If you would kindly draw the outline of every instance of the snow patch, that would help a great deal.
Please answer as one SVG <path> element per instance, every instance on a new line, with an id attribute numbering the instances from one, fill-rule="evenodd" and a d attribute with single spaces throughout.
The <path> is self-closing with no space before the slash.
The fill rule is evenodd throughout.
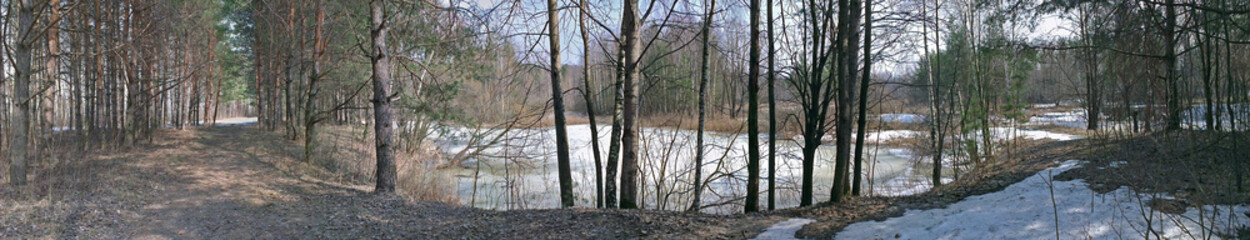
<path id="1" fill-rule="evenodd" d="M 776 223 L 769 227 L 762 233 L 751 239 L 764 240 L 798 239 L 794 237 L 798 230 L 799 230 L 805 225 L 813 222 L 816 220 L 803 218 L 792 218 L 788 220 Z"/>
<path id="2" fill-rule="evenodd" d="M 1073 128 L 1082 128 L 1087 126 L 1087 119 L 1085 110 L 1072 110 L 1074 111 L 1058 112 L 1049 112 L 1039 115 L 1030 117 L 1028 123 L 1034 125 L 1052 125 Z"/>
<path id="3" fill-rule="evenodd" d="M 1110 167 L 1114 168 L 1118 168 L 1122 166 L 1128 165 L 1128 162 L 1126 161 L 1117 161 L 1109 164 Z"/>
<path id="4" fill-rule="evenodd" d="M 894 113 L 892 114 L 882 114 L 878 116 L 879 121 L 890 123 L 894 123 L 911 124 L 920 123 L 924 122 L 926 118 L 922 115 L 916 114 L 908 114 Z"/>
<path id="5" fill-rule="evenodd" d="M 886 131 L 872 132 L 868 133 L 865 137 L 867 141 L 885 142 L 898 139 L 904 139 L 922 135 L 922 133 L 917 131 L 907 130 L 884 130 Z"/>
<path id="6" fill-rule="evenodd" d="M 1150 210 L 1150 199 L 1170 197 L 1137 193 L 1128 188 L 1121 188 L 1105 194 L 1099 194 L 1090 190 L 1084 180 L 1053 182 L 1053 176 L 1077 167 L 1081 161 L 1069 160 L 1057 167 L 1044 170 L 999 192 L 970 197 L 941 209 L 909 210 L 902 216 L 884 220 L 854 223 L 836 235 L 836 239 L 909 239 L 1054 239 L 1057 234 L 1060 239 L 1139 239 L 1157 235 L 1167 239 L 1187 239 L 1218 238 L 1218 233 L 1229 233 L 1246 226 L 1250 219 L 1246 214 L 1250 211 L 1250 206 L 1204 206 L 1188 209 L 1184 214 L 1172 215 Z M 1146 221 L 1146 214 L 1151 214 L 1153 221 Z M 1154 233 L 1148 233 L 1146 229 L 1153 229 Z"/>

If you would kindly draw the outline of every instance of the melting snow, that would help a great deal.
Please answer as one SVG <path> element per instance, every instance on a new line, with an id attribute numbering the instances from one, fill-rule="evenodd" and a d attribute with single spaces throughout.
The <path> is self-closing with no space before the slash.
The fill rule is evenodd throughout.
<path id="1" fill-rule="evenodd" d="M 762 233 L 752 239 L 765 240 L 797 239 L 794 236 L 801 227 L 814 221 L 813 219 L 799 218 L 790 218 L 792 219 L 776 223 L 768 228 Z"/>
<path id="2" fill-rule="evenodd" d="M 1233 229 L 1245 227 L 1250 220 L 1247 216 L 1250 206 L 1203 206 L 1199 209 L 1189 208 L 1184 214 L 1172 215 L 1149 210 L 1149 202 L 1153 197 L 1165 198 L 1169 197 L 1137 193 L 1128 188 L 1121 188 L 1105 194 L 1099 194 L 1089 190 L 1084 180 L 1054 182 L 1048 181 L 1055 175 L 1077 167 L 1080 161 L 1070 160 L 1057 167 L 1046 170 L 997 192 L 968 198 L 941 209 L 909 210 L 902 216 L 880 221 L 860 222 L 846 227 L 842 232 L 837 234 L 836 239 L 913 239 L 1055 239 L 1139 239 L 1144 238 L 1187 239 L 1218 238 L 1217 233 L 1230 233 Z"/>
<path id="3" fill-rule="evenodd" d="M 882 114 L 878 116 L 879 121 L 890 123 L 897 123 L 910 124 L 921 123 L 925 121 L 925 117 L 923 115 L 915 114 L 904 114 L 896 113 L 894 114 Z"/>
<path id="4" fill-rule="evenodd" d="M 1029 124 L 1038 125 L 1053 125 L 1072 128 L 1082 128 L 1087 126 L 1087 120 L 1085 110 L 1072 110 L 1074 111 L 1058 112 L 1050 112 L 1037 116 L 1033 116 L 1029 118 Z"/>

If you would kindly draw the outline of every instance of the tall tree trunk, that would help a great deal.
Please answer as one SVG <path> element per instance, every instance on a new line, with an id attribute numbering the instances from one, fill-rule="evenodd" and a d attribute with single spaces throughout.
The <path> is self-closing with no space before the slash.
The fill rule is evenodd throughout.
<path id="1" fill-rule="evenodd" d="M 18 34 L 14 54 L 15 72 L 14 93 L 13 97 L 17 110 L 11 119 L 11 137 L 9 149 L 9 183 L 14 186 L 21 186 L 27 183 L 26 173 L 28 155 L 30 120 L 30 113 L 33 111 L 30 104 L 29 87 L 31 76 L 31 43 L 34 39 L 29 39 L 33 31 L 35 2 L 31 0 L 19 0 L 18 5 L 18 15 L 19 21 L 17 26 Z"/>
<path id="2" fill-rule="evenodd" d="M 709 74 L 708 68 L 709 64 L 711 24 L 714 18 L 716 0 L 708 0 L 704 18 L 700 33 L 701 36 L 700 77 L 698 85 L 698 100 L 696 142 L 694 165 L 694 190 L 692 204 L 689 211 L 697 211 L 700 209 L 703 186 L 702 178 L 703 174 L 702 171 L 704 155 L 704 136 L 706 124 L 706 109 L 707 85 Z"/>
<path id="3" fill-rule="evenodd" d="M 1197 36 L 1198 44 L 1201 52 L 1202 78 L 1203 90 L 1205 102 L 1205 112 L 1204 117 L 1206 130 L 1218 130 L 1221 124 L 1215 119 L 1216 107 L 1216 102 L 1213 92 L 1214 90 L 1212 84 L 1213 62 L 1212 58 L 1213 48 L 1218 44 L 1214 44 L 1211 38 L 1210 24 L 1204 24 L 1200 29 L 1203 33 Z M 1193 17 L 1197 18 L 1195 22 L 1202 23 L 1206 22 L 1205 14 L 1200 14 Z"/>
<path id="4" fill-rule="evenodd" d="M 926 21 L 922 23 L 922 31 L 925 56 L 929 61 L 927 65 L 928 70 L 926 72 L 930 91 L 930 119 L 929 117 L 931 143 L 934 150 L 932 161 L 932 185 L 935 188 L 941 185 L 941 174 L 944 137 L 941 128 L 943 124 L 942 119 L 940 88 L 940 83 L 934 79 L 934 72 L 937 68 L 934 66 L 939 59 L 931 54 L 929 50 L 928 31 L 929 33 L 928 14 L 928 8 L 926 4 L 922 2 L 922 15 Z M 934 29 L 934 45 L 940 45 L 937 38 L 940 36 L 939 29 Z"/>
<path id="5" fill-rule="evenodd" d="M 610 136 L 610 143 L 605 176 L 605 208 L 615 208 L 618 206 L 617 201 L 617 169 L 619 165 L 622 135 L 624 130 L 623 127 L 624 89 L 624 53 L 623 49 L 618 49 L 615 80 L 613 90 L 614 95 L 612 125 Z"/>
<path id="6" fill-rule="evenodd" d="M 830 60 L 829 46 L 825 43 L 829 25 L 832 23 L 832 4 L 827 4 L 821 11 L 808 10 L 808 20 L 812 22 L 810 34 L 812 47 L 809 51 L 811 55 L 809 71 L 806 81 L 794 87 L 806 89 L 806 95 L 800 98 L 804 116 L 803 127 L 803 151 L 802 175 L 799 206 L 808 206 L 813 203 L 814 195 L 814 169 L 817 150 L 821 144 L 821 139 L 827 127 L 825 121 L 831 99 L 832 81 L 824 76 L 824 71 L 828 60 Z M 819 7 L 816 0 L 809 0 L 807 4 L 809 9 L 815 9 Z"/>
<path id="7" fill-rule="evenodd" d="M 776 151 L 776 132 L 777 122 L 776 117 L 775 86 L 776 78 L 775 65 L 776 61 L 775 57 L 776 53 L 774 23 L 774 0 L 767 0 L 767 14 L 768 62 L 768 74 L 767 78 L 768 90 L 768 110 L 769 114 L 768 147 L 768 164 L 769 168 L 768 177 L 768 198 L 767 209 L 771 211 L 776 209 Z"/>
<path id="8" fill-rule="evenodd" d="M 760 0 L 750 0 L 750 35 L 747 84 L 748 90 L 748 117 L 747 124 L 748 132 L 747 136 L 748 142 L 748 158 L 747 167 L 748 173 L 747 188 L 744 211 L 748 213 L 758 211 L 760 154 L 759 149 L 758 108 L 758 97 L 759 87 L 758 81 L 760 69 L 760 45 L 759 41 L 760 33 Z"/>
<path id="9" fill-rule="evenodd" d="M 586 0 L 579 0 L 579 16 L 578 21 L 583 49 L 582 56 L 583 63 L 582 65 L 583 95 L 586 107 L 586 113 L 588 118 L 591 135 L 592 154 L 594 158 L 596 182 L 596 199 L 595 203 L 597 208 L 604 208 L 604 187 L 602 170 L 603 170 L 599 140 L 599 136 L 593 102 L 594 96 L 594 92 L 591 88 L 589 70 L 590 67 L 589 60 L 590 49 L 588 28 L 586 26 L 587 10 L 588 12 Z"/>
<path id="10" fill-rule="evenodd" d="M 1178 55 L 1176 51 L 1177 43 L 1177 25 L 1176 27 L 1177 15 L 1174 5 L 1174 0 L 1167 0 L 1165 6 L 1165 59 L 1167 66 L 1165 79 L 1167 92 L 1166 96 L 1168 116 L 1166 122 L 1166 130 L 1180 130 L 1182 108 L 1180 98 L 1180 88 L 1178 72 Z"/>
<path id="11" fill-rule="evenodd" d="M 574 206 L 574 201 L 567 132 L 564 113 L 563 92 L 561 84 L 560 39 L 559 35 L 560 29 L 558 24 L 559 18 L 557 8 L 556 0 L 548 0 L 547 4 L 550 62 L 551 63 L 550 72 L 552 92 L 553 112 L 555 122 L 556 142 L 561 204 L 565 208 Z"/>
<path id="12" fill-rule="evenodd" d="M 321 58 L 324 53 L 325 43 L 326 39 L 323 36 L 325 16 L 324 2 L 316 1 L 313 49 L 313 55 L 311 59 L 312 66 L 305 97 L 304 116 L 305 133 L 304 142 L 304 162 L 311 162 L 312 151 L 316 146 L 316 141 L 317 135 L 316 124 L 320 121 L 314 104 L 321 89 L 317 85 L 321 77 Z"/>
<path id="13" fill-rule="evenodd" d="M 848 175 L 850 161 L 851 147 L 850 133 L 851 135 L 853 114 L 852 105 L 855 99 L 855 87 L 859 60 L 858 55 L 859 46 L 858 27 L 861 13 L 859 0 L 839 0 L 840 10 L 839 33 L 837 34 L 838 48 L 840 52 L 839 57 L 838 103 L 836 120 L 837 124 L 835 136 L 836 140 L 836 160 L 833 191 L 831 195 L 831 202 L 840 202 L 849 190 Z"/>
<path id="14" fill-rule="evenodd" d="M 300 60 L 294 52 L 299 52 L 302 50 L 294 50 L 295 46 L 300 46 L 295 42 L 300 42 L 300 38 L 290 35 L 295 35 L 296 31 L 295 24 L 295 7 L 290 7 L 287 19 L 287 25 L 286 30 L 292 45 L 288 46 L 286 56 L 288 61 L 283 64 L 285 69 L 285 75 L 282 92 L 284 99 L 283 103 L 284 107 L 284 121 L 282 122 L 286 127 L 288 139 L 293 141 L 297 139 L 298 135 L 298 131 L 296 130 L 295 103 L 292 98 L 292 94 L 295 81 L 297 77 L 296 68 Z"/>
<path id="15" fill-rule="evenodd" d="M 624 0 L 624 5 L 622 17 L 621 33 L 624 37 L 622 48 L 624 52 L 624 76 L 622 125 L 623 131 L 621 140 L 623 149 L 621 164 L 621 180 L 620 207 L 624 209 L 634 209 L 639 207 L 637 193 L 639 187 L 638 180 L 638 135 L 637 116 L 638 108 L 637 103 L 638 97 L 637 93 L 638 89 L 639 71 L 638 66 L 641 50 L 638 45 L 639 41 L 639 28 L 641 24 L 638 14 L 637 0 Z"/>
<path id="16" fill-rule="evenodd" d="M 861 192 L 863 172 L 862 166 L 864 157 L 864 152 L 866 133 L 866 114 L 867 110 L 868 94 L 871 72 L 872 60 L 871 56 L 872 52 L 872 0 L 865 0 L 864 4 L 865 6 L 863 52 L 864 58 L 863 62 L 864 66 L 862 73 L 859 89 L 858 110 L 858 117 L 855 152 L 854 153 L 855 158 L 852 188 L 852 194 L 856 196 L 860 196 Z"/>
<path id="17" fill-rule="evenodd" d="M 389 59 L 386 42 L 388 28 L 385 11 L 385 0 L 371 0 L 370 5 L 371 12 L 372 68 L 374 120 L 376 154 L 375 193 L 389 194 L 395 191 L 397 176 L 392 144 L 392 122 L 390 93 L 391 87 L 390 78 Z"/>
<path id="18" fill-rule="evenodd" d="M 52 145 L 51 140 L 53 129 L 56 123 L 56 118 L 54 114 L 56 111 L 56 94 L 60 92 L 58 81 L 60 70 L 59 60 L 60 56 L 59 38 L 60 32 L 59 22 L 60 14 L 60 0 L 48 0 L 48 7 L 49 13 L 46 19 L 46 34 L 47 52 L 45 69 L 43 70 L 45 78 L 45 87 L 41 92 L 43 108 L 42 129 L 41 148 L 46 148 Z"/>
<path id="19" fill-rule="evenodd" d="M 1086 128 L 1089 130 L 1097 130 L 1099 127 L 1102 109 L 1102 88 L 1097 79 L 1098 63 L 1097 54 L 1093 48 L 1083 50 L 1085 67 L 1084 76 L 1087 96 L 1086 101 L 1087 109 L 1086 113 L 1087 119 L 1087 124 Z M 1093 16 L 1092 9 L 1087 9 L 1085 5 L 1077 7 L 1081 12 L 1080 21 L 1078 22 L 1082 40 L 1088 46 L 1094 45 L 1091 19 Z"/>

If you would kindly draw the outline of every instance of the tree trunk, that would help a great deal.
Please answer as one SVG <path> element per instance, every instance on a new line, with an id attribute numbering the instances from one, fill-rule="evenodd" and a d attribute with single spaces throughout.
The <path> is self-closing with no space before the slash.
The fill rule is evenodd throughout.
<path id="1" fill-rule="evenodd" d="M 1165 7 L 1165 59 L 1167 66 L 1165 79 L 1167 91 L 1166 97 L 1168 114 L 1166 124 L 1166 130 L 1180 130 L 1182 108 L 1180 98 L 1180 85 L 1178 79 L 1178 55 L 1176 51 L 1177 43 L 1177 30 L 1176 21 L 1177 15 L 1174 5 L 1174 0 L 1167 0 Z"/>
<path id="2" fill-rule="evenodd" d="M 616 72 L 614 84 L 613 116 L 609 150 L 606 169 L 605 186 L 605 208 L 617 208 L 617 170 L 619 163 L 622 137 L 623 131 L 624 85 L 624 51 L 618 49 Z"/>
<path id="3" fill-rule="evenodd" d="M 321 58 L 324 53 L 325 40 L 323 36 L 323 27 L 325 19 L 324 2 L 317 0 L 316 5 L 314 34 L 312 64 L 311 72 L 308 81 L 304 110 L 305 137 L 304 138 L 304 162 L 311 162 L 312 151 L 316 146 L 316 140 L 317 136 L 316 125 L 319 121 L 314 103 L 320 90 L 317 85 L 321 77 Z"/>
<path id="4" fill-rule="evenodd" d="M 796 84 L 795 89 L 806 89 L 806 94 L 800 98 L 804 117 L 803 126 L 803 149 L 802 175 L 799 206 L 808 206 L 813 203 L 815 154 L 821 143 L 820 139 L 826 130 L 826 123 L 827 111 L 831 100 L 830 96 L 832 89 L 831 81 L 824 76 L 824 70 L 830 55 L 828 45 L 825 44 L 828 27 L 832 22 L 832 4 L 826 4 L 822 14 L 818 14 L 819 11 L 808 11 L 808 19 L 812 22 L 810 34 L 812 45 L 810 51 L 811 57 L 808 75 L 803 83 Z M 817 7 L 817 0 L 809 0 L 807 6 L 813 9 Z"/>
<path id="5" fill-rule="evenodd" d="M 586 0 L 579 0 L 579 17 L 578 21 L 583 48 L 582 57 L 583 62 L 582 66 L 583 94 L 590 128 L 592 151 L 595 165 L 596 197 L 595 203 L 597 208 L 604 208 L 604 188 L 601 156 L 599 140 L 599 136 L 593 102 L 594 96 L 591 88 L 589 71 L 590 65 L 588 59 L 590 55 L 589 46 L 589 34 L 586 26 L 587 8 Z"/>
<path id="6" fill-rule="evenodd" d="M 850 136 L 852 127 L 852 104 L 855 99 L 855 87 L 859 60 L 858 55 L 858 27 L 861 13 L 859 0 L 839 0 L 840 10 L 839 33 L 837 36 L 839 53 L 839 77 L 836 137 L 836 160 L 833 191 L 831 195 L 831 202 L 841 202 L 849 189 L 848 176 L 851 148 Z"/>
<path id="7" fill-rule="evenodd" d="M 621 180 L 620 207 L 624 209 L 634 209 L 639 207 L 637 194 L 638 188 L 638 140 L 637 113 L 638 87 L 636 83 L 639 78 L 638 60 L 640 56 L 639 39 L 639 25 L 641 25 L 638 14 L 637 0 L 624 0 L 624 5 L 622 17 L 621 33 L 624 37 L 622 48 L 624 52 L 624 76 L 622 125 L 623 131 L 621 140 L 623 149 L 621 164 Z"/>
<path id="8" fill-rule="evenodd" d="M 870 81 L 872 61 L 871 55 L 872 53 L 872 0 L 865 0 L 864 4 L 865 6 L 863 49 L 864 58 L 863 62 L 864 66 L 859 87 L 858 112 L 856 143 L 854 155 L 855 156 L 852 189 L 852 195 L 859 196 L 861 195 L 863 169 L 862 168 L 866 134 L 866 117 L 869 85 Z"/>
<path id="9" fill-rule="evenodd" d="M 1086 128 L 1089 130 L 1097 130 L 1099 127 L 1102 108 L 1102 99 L 1101 86 L 1097 81 L 1097 53 L 1092 49 L 1087 49 L 1082 51 L 1084 55 L 1085 70 L 1084 75 L 1086 88 L 1087 124 Z M 1085 5 L 1077 8 L 1082 11 L 1080 16 L 1079 27 L 1082 35 L 1081 37 L 1087 46 L 1094 46 L 1092 27 L 1090 20 L 1093 16 L 1090 10 L 1085 9 Z"/>
<path id="10" fill-rule="evenodd" d="M 694 161 L 694 190 L 692 204 L 689 211 L 697 211 L 700 209 L 703 186 L 702 177 L 703 175 L 702 170 L 704 155 L 704 137 L 706 122 L 706 110 L 707 84 L 709 76 L 709 72 L 708 67 L 709 63 L 711 23 L 714 18 L 716 0 L 707 0 L 709 5 L 705 10 L 706 15 L 701 30 L 701 37 L 700 76 L 698 88 L 698 103 L 695 158 Z"/>
<path id="11" fill-rule="evenodd" d="M 570 165 L 568 139 L 564 111 L 564 106 L 562 97 L 563 93 L 561 82 L 560 43 L 557 5 L 555 0 L 548 0 L 547 3 L 550 61 L 550 72 L 552 92 L 553 112 L 555 122 L 556 142 L 560 191 L 561 206 L 566 208 L 574 206 L 573 186 Z"/>
<path id="12" fill-rule="evenodd" d="M 392 121 L 390 92 L 391 88 L 389 62 L 386 41 L 388 28 L 386 20 L 385 7 L 385 0 L 371 0 L 370 5 L 371 12 L 372 70 L 374 119 L 376 155 L 376 173 L 375 193 L 389 194 L 395 191 L 397 176 L 395 161 L 392 148 Z"/>
<path id="13" fill-rule="evenodd" d="M 922 23 L 922 29 L 925 57 L 929 58 L 927 75 L 927 80 L 929 85 L 931 98 L 930 107 L 931 115 L 929 119 L 930 125 L 930 133 L 931 143 L 934 150 L 932 161 L 932 185 L 935 188 L 941 185 L 941 164 L 944 139 L 941 129 L 943 124 L 942 121 L 940 87 L 940 83 L 934 79 L 935 64 L 938 59 L 932 56 L 929 50 L 928 31 L 928 23 Z M 927 5 L 922 4 L 922 15 L 927 20 L 927 14 L 928 10 Z M 940 45 L 937 38 L 940 34 L 938 29 L 934 29 L 935 45 Z"/>
<path id="14" fill-rule="evenodd" d="M 748 172 L 747 188 L 744 211 L 749 213 L 758 211 L 760 154 L 759 149 L 758 108 L 758 93 L 759 91 L 758 80 L 760 69 L 760 45 L 759 41 L 760 33 L 760 0 L 750 0 L 750 35 L 747 84 L 748 90 L 748 118 L 747 122 L 748 156 L 747 168 Z"/>
<path id="15" fill-rule="evenodd" d="M 27 151 L 30 138 L 29 132 L 30 126 L 30 114 L 32 110 L 30 104 L 29 87 L 31 76 L 31 41 L 30 36 L 33 30 L 34 10 L 35 5 L 32 0 L 19 0 L 18 13 L 19 22 L 17 26 L 18 34 L 14 54 L 15 72 L 14 93 L 13 98 L 18 109 L 11 119 L 11 135 L 9 157 L 9 183 L 14 186 L 21 186 L 27 183 L 26 172 L 28 157 Z"/>
<path id="16" fill-rule="evenodd" d="M 771 211 L 776 209 L 776 144 L 776 130 L 777 124 L 776 120 L 775 83 L 776 78 L 775 67 L 775 57 L 776 53 L 774 23 L 775 19 L 773 14 L 774 10 L 774 0 L 767 0 L 767 15 L 768 61 L 768 74 L 767 78 L 768 90 L 768 110 L 769 114 L 768 147 L 768 164 L 769 168 L 768 177 L 768 198 L 767 209 Z"/>

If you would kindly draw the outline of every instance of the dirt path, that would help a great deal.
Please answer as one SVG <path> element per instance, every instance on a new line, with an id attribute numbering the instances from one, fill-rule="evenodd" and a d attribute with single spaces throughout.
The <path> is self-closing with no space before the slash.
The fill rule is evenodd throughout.
<path id="1" fill-rule="evenodd" d="M 777 218 L 770 217 L 718 216 L 649 211 L 592 210 L 588 209 L 497 211 L 481 210 L 439 203 L 407 201 L 399 197 L 368 194 L 369 186 L 329 182 L 318 178 L 323 172 L 300 163 L 293 157 L 299 148 L 275 134 L 237 126 L 178 131 L 158 131 L 155 142 L 126 151 L 109 152 L 63 153 L 65 160 L 56 171 L 36 176 L 31 186 L 18 189 L 0 187 L 0 238 L 41 238 L 233 239 L 350 238 L 486 239 L 535 239 L 638 238 L 661 239 L 746 238 L 758 233 Z"/>

